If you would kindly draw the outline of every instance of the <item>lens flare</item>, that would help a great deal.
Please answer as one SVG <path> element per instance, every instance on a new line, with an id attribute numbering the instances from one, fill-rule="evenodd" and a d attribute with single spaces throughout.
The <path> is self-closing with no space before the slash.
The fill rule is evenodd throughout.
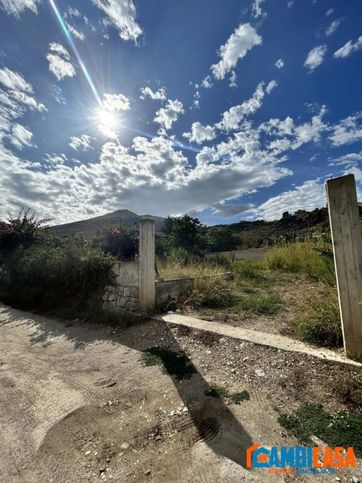
<path id="1" fill-rule="evenodd" d="M 53 0 L 48 0 L 64 33 L 68 42 L 72 49 L 83 72 L 89 84 L 98 104 L 102 107 L 102 101 L 100 96 L 90 75 L 83 61 L 82 60 L 78 50 L 70 33 L 67 28 L 59 11 L 58 8 Z"/>

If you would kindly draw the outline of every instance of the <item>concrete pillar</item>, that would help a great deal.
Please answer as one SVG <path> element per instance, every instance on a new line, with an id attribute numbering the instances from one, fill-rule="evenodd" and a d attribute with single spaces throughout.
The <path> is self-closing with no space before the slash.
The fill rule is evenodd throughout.
<path id="1" fill-rule="evenodd" d="M 147 312 L 152 311 L 155 307 L 155 222 L 150 218 L 144 217 L 140 219 L 139 234 L 139 304 L 141 312 Z"/>
<path id="2" fill-rule="evenodd" d="M 350 359 L 362 360 L 362 238 L 354 174 L 329 180 L 326 185 L 331 232 L 333 247 L 341 318 L 345 353 Z"/>

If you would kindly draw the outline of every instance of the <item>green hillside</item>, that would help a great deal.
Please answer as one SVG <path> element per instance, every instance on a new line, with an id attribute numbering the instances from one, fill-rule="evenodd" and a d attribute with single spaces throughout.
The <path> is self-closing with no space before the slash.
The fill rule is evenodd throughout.
<path id="1" fill-rule="evenodd" d="M 117 210 L 117 211 L 85 220 L 59 225 L 49 227 L 48 230 L 61 236 L 68 236 L 74 234 L 82 235 L 86 239 L 90 239 L 97 234 L 98 231 L 102 231 L 103 229 L 122 225 L 135 228 L 138 227 L 141 216 L 138 215 L 128 210 Z M 150 216 L 155 221 L 156 231 L 159 231 L 164 219 L 160 217 Z"/>

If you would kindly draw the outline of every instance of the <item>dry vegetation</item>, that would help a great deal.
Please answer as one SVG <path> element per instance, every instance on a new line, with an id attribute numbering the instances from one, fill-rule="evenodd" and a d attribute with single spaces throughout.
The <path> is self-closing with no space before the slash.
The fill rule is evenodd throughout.
<path id="1" fill-rule="evenodd" d="M 158 265 L 162 278 L 185 277 L 195 277 L 194 289 L 188 299 L 179 301 L 178 308 L 207 318 L 266 331 L 275 331 L 290 335 L 322 346 L 339 347 L 342 343 L 339 314 L 336 290 L 332 249 L 328 242 L 302 242 L 279 245 L 270 250 L 263 261 L 214 259 L 203 259 L 185 264 L 173 261 L 164 261 Z M 233 280 L 227 280 L 214 276 L 223 272 L 232 272 Z"/>

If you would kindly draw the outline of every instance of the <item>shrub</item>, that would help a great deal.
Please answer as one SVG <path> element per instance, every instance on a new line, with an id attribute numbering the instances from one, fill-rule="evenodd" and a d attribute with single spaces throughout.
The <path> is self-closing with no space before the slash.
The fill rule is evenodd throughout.
<path id="1" fill-rule="evenodd" d="M 120 260 L 133 260 L 138 253 L 138 248 L 139 242 L 137 233 L 122 227 L 111 227 L 113 228 L 106 229 L 99 235 L 93 238 L 92 242 L 92 246 L 101 248 L 104 253 L 109 254 Z"/>
<path id="2" fill-rule="evenodd" d="M 0 221 L 0 254 L 1 258 L 4 258 L 20 247 L 27 248 L 46 237 L 46 232 L 43 226 L 48 220 L 42 220 L 37 218 L 29 209 L 27 210 L 22 209 L 16 217 L 9 217 L 7 221 Z"/>
<path id="3" fill-rule="evenodd" d="M 268 268 L 274 270 L 282 270 L 290 272 L 296 272 L 303 273 L 314 279 L 331 285 L 335 285 L 335 274 L 332 250 L 331 246 L 327 243 L 319 242 L 320 243 L 306 242 L 296 242 L 275 247 L 266 255 L 265 262 Z"/>
<path id="4" fill-rule="evenodd" d="M 230 283 L 219 276 L 214 276 L 200 276 L 195 279 L 194 286 L 189 302 L 197 307 L 222 308 L 229 307 L 236 304 L 236 300 Z"/>
<path id="5" fill-rule="evenodd" d="M 298 336 L 303 340 L 314 343 L 318 345 L 330 347 L 340 347 L 342 344 L 342 334 L 339 308 L 337 295 L 335 290 L 329 289 L 320 294 L 308 298 L 303 307 L 303 314 L 296 320 L 296 331 Z"/>
<path id="6" fill-rule="evenodd" d="M 69 239 L 59 246 L 50 246 L 46 244 L 34 245 L 27 249 L 20 247 L 7 257 L 3 267 L 4 271 L 0 288 L 2 298 L 12 304 L 29 308 L 40 308 L 44 309 L 65 308 L 72 310 L 83 307 L 94 294 L 110 280 L 113 258 L 77 239 Z"/>

